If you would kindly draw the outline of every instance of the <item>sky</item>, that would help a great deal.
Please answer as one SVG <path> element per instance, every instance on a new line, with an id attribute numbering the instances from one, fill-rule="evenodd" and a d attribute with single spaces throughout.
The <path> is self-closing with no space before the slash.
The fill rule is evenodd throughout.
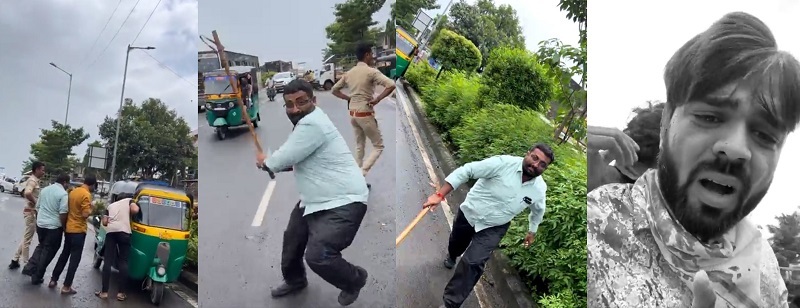
<path id="1" fill-rule="evenodd" d="M 280 60 L 295 63 L 304 62 L 305 69 L 321 69 L 323 60 L 322 50 L 327 46 L 325 27 L 335 21 L 334 13 L 334 4 L 344 2 L 343 0 L 303 0 L 281 1 L 245 0 L 211 1 L 203 0 L 199 8 L 199 28 L 201 35 L 212 38 L 211 31 L 216 30 L 226 50 L 257 56 L 261 63 Z M 375 26 L 383 27 L 390 16 L 390 6 L 395 0 L 388 0 L 382 9 L 373 15 L 373 20 L 379 23 Z M 198 37 L 195 44 L 200 51 L 210 50 Z"/>
<path id="2" fill-rule="evenodd" d="M 0 65 L 4 73 L 0 75 L 0 91 L 2 98 L 0 105 L 0 122 L 5 125 L 0 131 L 0 166 L 9 177 L 20 177 L 23 162 L 30 157 L 30 144 L 38 141 L 41 128 L 51 128 L 51 120 L 65 121 L 69 79 L 68 75 L 51 66 L 50 61 L 73 75 L 67 124 L 83 128 L 91 137 L 83 144 L 72 151 L 82 158 L 90 141 L 99 140 L 98 129 L 106 115 L 114 116 L 119 107 L 126 48 L 142 29 L 133 46 L 153 46 L 157 49 L 148 51 L 152 58 L 139 49 L 130 53 L 125 96 L 139 103 L 150 97 L 159 98 L 186 119 L 193 130 L 197 128 L 196 101 L 197 81 L 196 74 L 197 0 L 99 0 L 33 0 L 28 1 L 4 1 L 0 16 Z M 102 29 L 119 2 L 119 7 L 102 33 Z M 123 21 L 137 2 L 129 18 L 123 25 Z M 122 30 L 111 41 L 118 29 Z M 143 28 L 152 11 L 152 16 Z"/>
<path id="3" fill-rule="evenodd" d="M 537 51 L 539 42 L 553 38 L 557 38 L 566 44 L 578 47 L 579 36 L 578 25 L 570 20 L 566 18 L 566 13 L 561 11 L 558 6 L 558 0 L 539 0 L 535 1 L 515 0 L 495 0 L 494 3 L 499 6 L 505 4 L 509 5 L 516 10 L 518 19 L 525 38 L 526 49 L 533 52 Z M 449 0 L 438 0 L 439 9 L 425 11 L 434 19 L 437 14 L 441 14 L 447 6 Z M 467 0 L 467 3 L 472 4 L 477 2 L 474 0 Z M 457 3 L 459 0 L 454 0 L 453 3 Z"/>
<path id="4" fill-rule="evenodd" d="M 770 28 L 778 43 L 778 48 L 787 51 L 800 58 L 800 42 L 797 38 L 797 31 L 800 27 L 800 2 L 792 0 L 734 1 L 690 1 L 648 2 L 646 9 L 637 1 L 628 0 L 611 2 L 589 1 L 588 11 L 593 25 L 588 32 L 588 70 L 593 89 L 589 95 L 588 125 L 624 128 L 631 110 L 649 100 L 667 100 L 663 78 L 664 67 L 674 52 L 695 35 L 705 30 L 714 22 L 727 13 L 737 11 L 750 13 L 765 22 Z M 784 213 L 789 214 L 797 210 L 800 203 L 793 192 L 797 186 L 793 172 L 800 170 L 800 161 L 791 158 L 800 156 L 800 133 L 791 134 L 783 148 L 772 185 L 759 206 L 750 214 L 750 218 L 759 225 L 764 226 L 777 223 L 774 217 Z M 620 14 L 625 11 L 636 12 L 636 14 Z"/>

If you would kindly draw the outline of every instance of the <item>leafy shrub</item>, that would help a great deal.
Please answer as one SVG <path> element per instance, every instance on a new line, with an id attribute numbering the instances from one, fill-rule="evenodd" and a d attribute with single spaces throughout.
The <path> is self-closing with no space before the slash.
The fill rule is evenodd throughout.
<path id="1" fill-rule="evenodd" d="M 107 206 L 106 202 L 102 200 L 97 200 L 95 201 L 94 202 L 94 206 L 90 215 L 91 216 L 102 215 L 105 210 L 106 210 Z"/>
<path id="2" fill-rule="evenodd" d="M 404 78 L 410 83 L 412 87 L 418 91 L 424 92 L 425 90 L 422 88 L 432 84 L 435 80 L 436 75 L 437 71 L 427 63 L 423 61 L 418 61 L 420 62 L 410 64 L 409 68 L 407 70 L 404 75 Z"/>
<path id="3" fill-rule="evenodd" d="M 487 65 L 483 72 L 482 80 L 485 86 L 482 92 L 483 97 L 489 100 L 544 112 L 549 106 L 548 102 L 553 96 L 555 89 L 555 82 L 549 75 L 546 67 L 539 62 L 536 55 L 526 50 L 502 47 L 492 50 Z"/>
<path id="4" fill-rule="evenodd" d="M 474 75 L 468 76 L 464 73 L 456 71 L 446 73 L 435 83 L 428 86 L 423 94 L 424 105 L 426 113 L 431 122 L 439 128 L 447 138 L 451 129 L 456 127 L 462 122 L 462 118 L 468 114 L 473 113 L 479 109 L 478 98 L 479 91 L 481 86 L 479 77 Z"/>
<path id="5" fill-rule="evenodd" d="M 192 267 L 197 268 L 198 262 L 198 220 L 192 220 L 190 226 L 190 239 L 186 257 L 187 261 L 186 265 Z"/>
<path id="6" fill-rule="evenodd" d="M 482 58 L 480 50 L 469 40 L 463 36 L 447 29 L 442 29 L 431 47 L 431 56 L 441 63 L 446 70 L 459 70 L 467 72 L 473 72 L 480 66 Z"/>
<path id="7" fill-rule="evenodd" d="M 542 297 L 538 302 L 541 307 L 546 308 L 565 308 L 582 307 L 579 302 L 575 297 L 571 290 L 567 290 L 558 293 L 554 295 L 547 295 Z M 584 302 L 583 306 L 587 305 Z"/>
<path id="8" fill-rule="evenodd" d="M 452 137 L 458 148 L 458 157 L 461 163 L 479 160 L 498 154 L 524 155 L 533 144 L 540 142 L 549 143 L 555 152 L 556 160 L 542 176 L 548 184 L 546 215 L 538 230 L 536 240 L 530 248 L 524 248 L 521 244 L 528 230 L 528 209 L 513 219 L 507 234 L 501 242 L 501 246 L 528 285 L 538 294 L 549 295 L 541 299 L 555 307 L 576 307 L 585 306 L 586 283 L 586 178 L 586 155 L 569 144 L 557 145 L 553 143 L 551 135 L 554 128 L 537 112 L 505 104 L 494 104 L 464 118 L 462 125 L 452 131 Z"/>

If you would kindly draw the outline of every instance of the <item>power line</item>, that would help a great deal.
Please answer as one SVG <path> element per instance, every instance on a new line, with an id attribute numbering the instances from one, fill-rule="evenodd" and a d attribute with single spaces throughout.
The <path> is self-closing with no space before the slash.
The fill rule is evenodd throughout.
<path id="1" fill-rule="evenodd" d="M 80 66 L 83 66 L 96 45 L 101 35 L 107 27 L 115 13 L 118 9 L 122 1 L 123 0 L 119 0 L 119 1 L 115 8 L 112 12 L 102 29 L 98 34 L 94 42 L 91 47 L 82 61 L 81 60 Z"/>
<path id="2" fill-rule="evenodd" d="M 123 27 L 124 25 L 132 14 L 136 7 L 140 1 L 141 0 L 137 0 L 137 1 L 126 17 L 122 24 L 120 26 L 117 31 L 107 45 L 103 50 L 98 56 L 92 64 L 91 64 L 86 68 L 92 67 L 102 56 L 117 36 Z"/>
<path id="3" fill-rule="evenodd" d="M 149 53 L 148 52 L 143 50 L 143 52 L 156 62 L 161 66 L 161 68 L 165 69 L 169 71 L 179 78 L 186 82 L 189 86 L 196 87 L 196 85 L 190 82 L 183 77 L 168 66 L 164 64 Z"/>
<path id="4" fill-rule="evenodd" d="M 162 0 L 159 0 L 158 2 L 151 12 L 147 19 L 134 39 L 131 44 L 134 44 L 143 30 L 146 26 L 149 21 L 160 4 Z"/>

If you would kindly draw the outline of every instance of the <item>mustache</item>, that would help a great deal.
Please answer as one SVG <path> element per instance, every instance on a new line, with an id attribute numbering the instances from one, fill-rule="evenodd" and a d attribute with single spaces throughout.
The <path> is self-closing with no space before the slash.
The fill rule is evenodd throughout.
<path id="1" fill-rule="evenodd" d="M 736 178 L 747 188 L 749 187 L 749 180 L 751 177 L 751 173 L 743 161 L 733 161 L 724 156 L 717 155 L 713 161 L 705 161 L 698 164 L 691 172 L 687 184 L 692 181 L 698 180 L 698 174 L 704 171 L 716 172 L 732 176 Z"/>

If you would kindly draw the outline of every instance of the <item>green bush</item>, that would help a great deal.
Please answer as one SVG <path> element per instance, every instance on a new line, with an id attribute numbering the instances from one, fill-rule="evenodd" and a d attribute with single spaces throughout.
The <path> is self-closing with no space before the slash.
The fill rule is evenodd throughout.
<path id="1" fill-rule="evenodd" d="M 464 73 L 457 71 L 451 72 L 443 73 L 441 78 L 436 82 L 427 87 L 423 94 L 424 108 L 427 115 L 433 124 L 439 128 L 442 133 L 444 138 L 449 139 L 449 134 L 450 130 L 458 126 L 465 115 L 476 112 L 480 107 L 478 97 L 481 85 L 479 77 L 474 75 L 468 76 Z"/>
<path id="2" fill-rule="evenodd" d="M 428 64 L 423 61 L 415 63 L 411 63 L 404 75 L 404 77 L 410 84 L 416 90 L 424 93 L 425 90 L 423 88 L 433 84 L 437 73 L 437 71 Z"/>
<path id="3" fill-rule="evenodd" d="M 555 91 L 555 84 L 552 78 L 548 77 L 547 67 L 539 62 L 536 55 L 526 50 L 502 47 L 492 50 L 486 67 L 483 72 L 482 80 L 485 86 L 481 94 L 487 100 L 514 105 L 527 109 L 543 112 L 550 108 L 548 103 Z"/>
<path id="4" fill-rule="evenodd" d="M 197 269 L 198 263 L 198 220 L 192 220 L 190 226 L 190 239 L 186 257 L 187 260 L 186 265 Z"/>
<path id="5" fill-rule="evenodd" d="M 586 302 L 581 305 L 581 301 L 577 300 L 575 296 L 571 290 L 565 290 L 567 291 L 560 292 L 554 295 L 547 295 L 540 298 L 538 302 L 541 307 L 546 308 L 569 308 L 586 306 Z"/>
<path id="6" fill-rule="evenodd" d="M 586 282 L 586 162 L 585 153 L 568 144 L 556 145 L 552 140 L 553 127 L 537 112 L 506 104 L 494 104 L 464 118 L 462 125 L 452 131 L 452 137 L 458 148 L 458 156 L 460 163 L 480 160 L 494 155 L 505 154 L 523 156 L 532 145 L 539 142 L 550 144 L 555 153 L 556 160 L 542 176 L 548 184 L 546 215 L 538 230 L 536 240 L 529 249 L 521 246 L 528 229 L 528 209 L 513 219 L 507 234 L 501 242 L 501 246 L 528 285 L 534 290 L 534 294 L 543 295 L 542 301 L 553 303 L 551 307 L 561 307 L 554 303 L 560 303 L 569 307 L 585 306 Z"/>
<path id="7" fill-rule="evenodd" d="M 482 58 L 481 52 L 472 42 L 463 36 L 447 29 L 442 29 L 431 47 L 431 57 L 435 58 L 447 70 L 459 70 L 467 72 L 473 72 L 480 66 Z"/>

